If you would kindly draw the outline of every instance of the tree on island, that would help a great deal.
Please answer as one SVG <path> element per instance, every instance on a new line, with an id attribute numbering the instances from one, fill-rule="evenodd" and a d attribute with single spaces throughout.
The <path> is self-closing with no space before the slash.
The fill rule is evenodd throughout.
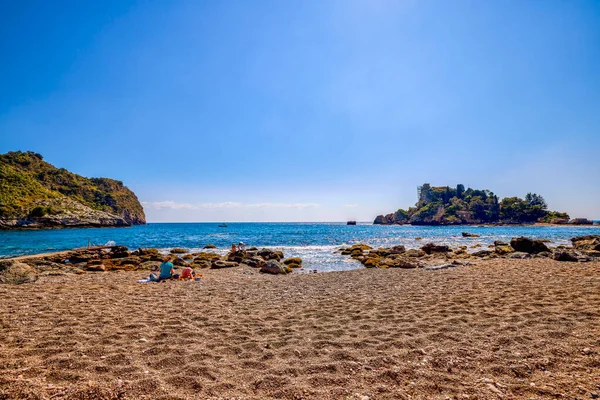
<path id="1" fill-rule="evenodd" d="M 378 216 L 375 220 L 374 224 L 446 225 L 496 223 L 508 223 L 515 224 L 540 222 L 563 223 L 568 222 L 569 214 L 549 211 L 545 200 L 542 196 L 535 193 L 527 193 L 524 200 L 518 197 L 510 197 L 499 200 L 498 196 L 489 190 L 467 189 L 460 183 L 455 189 L 448 186 L 433 187 L 427 183 L 418 188 L 418 200 L 415 206 L 406 210 L 400 209 L 391 214 Z"/>

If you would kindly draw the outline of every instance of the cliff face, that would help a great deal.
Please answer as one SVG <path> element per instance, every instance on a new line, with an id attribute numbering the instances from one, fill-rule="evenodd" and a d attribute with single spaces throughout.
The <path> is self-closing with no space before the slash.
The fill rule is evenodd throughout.
<path id="1" fill-rule="evenodd" d="M 44 161 L 41 155 L 31 152 L 11 152 L 0 155 L 0 227 L 5 229 L 16 228 L 68 227 L 83 226 L 127 226 L 146 223 L 144 211 L 135 194 L 119 181 L 106 178 L 86 178 L 63 169 L 59 169 Z"/>

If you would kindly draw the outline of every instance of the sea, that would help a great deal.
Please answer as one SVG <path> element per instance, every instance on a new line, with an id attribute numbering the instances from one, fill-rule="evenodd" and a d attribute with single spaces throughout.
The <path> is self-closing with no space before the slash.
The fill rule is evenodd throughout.
<path id="1" fill-rule="evenodd" d="M 404 226 L 397 225 L 385 226 L 359 222 L 356 226 L 343 223 L 227 223 L 225 227 L 218 223 L 154 223 L 126 228 L 75 228 L 23 231 L 0 231 L 0 258 L 65 250 L 93 245 L 125 245 L 131 250 L 139 248 L 154 247 L 165 253 L 176 247 L 186 248 L 193 252 L 201 251 L 205 245 L 210 244 L 217 246 L 216 252 L 223 254 L 235 243 L 243 242 L 248 246 L 264 247 L 281 250 L 286 257 L 302 257 L 305 271 L 327 272 L 362 268 L 362 264 L 336 252 L 342 247 L 362 242 L 375 247 L 401 245 L 411 248 L 418 248 L 427 243 L 446 244 L 454 247 L 464 245 L 475 251 L 491 244 L 496 240 L 510 241 L 513 237 L 524 236 L 539 239 L 548 239 L 551 245 L 569 244 L 572 237 L 600 233 L 600 226 Z M 475 238 L 463 238 L 462 231 L 480 235 Z"/>

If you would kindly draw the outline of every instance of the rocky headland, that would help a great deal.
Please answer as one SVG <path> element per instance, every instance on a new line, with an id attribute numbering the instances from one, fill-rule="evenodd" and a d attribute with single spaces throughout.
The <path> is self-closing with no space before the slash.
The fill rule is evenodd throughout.
<path id="1" fill-rule="evenodd" d="M 593 225 L 593 221 L 583 218 L 571 219 L 567 213 L 548 210 L 547 204 L 543 197 L 534 193 L 528 193 L 524 199 L 517 197 L 509 197 L 500 200 L 494 193 L 488 190 L 466 188 L 460 184 L 455 188 L 447 186 L 434 187 L 428 184 L 424 184 L 417 189 L 418 200 L 414 207 L 410 207 L 408 210 L 400 209 L 393 213 L 377 216 L 373 224 L 387 225 L 400 224 L 423 225 L 470 225 L 493 224 L 501 225 L 512 224 L 533 224 L 537 223 L 552 224 Z"/>
<path id="2" fill-rule="evenodd" d="M 36 153 L 19 151 L 0 154 L 0 229 L 24 229 L 74 227 L 118 227 L 145 224 L 145 216 L 143 208 L 135 194 L 120 181 L 107 178 L 86 178 L 63 169 L 59 169 L 44 161 L 42 156 Z"/>

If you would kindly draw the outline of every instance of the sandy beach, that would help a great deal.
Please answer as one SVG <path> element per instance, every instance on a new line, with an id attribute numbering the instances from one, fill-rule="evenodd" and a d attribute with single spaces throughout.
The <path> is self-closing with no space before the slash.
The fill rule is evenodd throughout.
<path id="1" fill-rule="evenodd" d="M 264 275 L 248 267 L 205 271 L 203 282 L 169 282 L 162 284 L 137 284 L 142 272 L 114 272 L 44 277 L 35 283 L 17 286 L 0 285 L 0 398 L 50 399 L 268 399 L 588 399 L 600 394 L 600 263 L 561 263 L 545 259 L 524 260 L 491 260 L 441 271 L 376 269 L 316 274 Z"/>

